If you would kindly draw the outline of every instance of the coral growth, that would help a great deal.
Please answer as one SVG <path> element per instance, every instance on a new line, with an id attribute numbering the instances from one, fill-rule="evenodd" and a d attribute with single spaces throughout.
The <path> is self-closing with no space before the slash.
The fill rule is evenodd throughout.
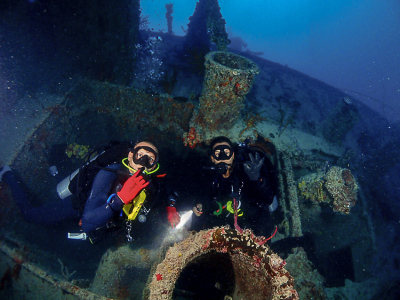
<path id="1" fill-rule="evenodd" d="M 255 75 L 259 73 L 259 70 L 255 64 L 249 60 L 238 55 L 230 53 L 217 51 L 207 54 L 205 63 L 206 69 L 206 73 L 204 87 L 201 95 L 198 114 L 193 119 L 193 127 L 202 128 L 204 132 L 203 135 L 210 132 L 222 129 L 229 129 L 237 122 L 240 117 L 240 113 L 244 106 L 245 96 L 250 90 L 253 84 Z"/>
<path id="2" fill-rule="evenodd" d="M 315 204 L 323 202 L 331 202 L 331 198 L 327 195 L 327 191 L 323 187 L 324 182 L 323 177 L 324 175 L 321 171 L 316 173 L 311 173 L 304 176 L 298 181 L 298 186 L 300 195 L 310 200 Z"/>
<path id="3" fill-rule="evenodd" d="M 73 143 L 75 144 L 69 144 L 66 149 L 65 151 L 66 155 L 70 158 L 73 156 L 74 156 L 80 159 L 84 158 L 87 154 L 89 149 L 89 145 L 80 145 Z"/>
<path id="4" fill-rule="evenodd" d="M 334 166 L 325 173 L 321 170 L 316 173 L 307 174 L 298 180 L 298 186 L 299 194 L 305 198 L 311 200 L 315 205 L 323 202 L 329 204 L 335 212 L 346 214 L 350 214 L 350 209 L 356 204 L 358 186 L 354 177 L 349 169 L 345 169 L 335 166 Z"/>
<path id="5" fill-rule="evenodd" d="M 323 288 L 324 278 L 320 275 L 318 271 L 312 263 L 308 260 L 307 255 L 303 248 L 299 247 L 300 248 L 294 248 L 294 253 L 289 255 L 287 259 L 287 265 L 286 267 L 293 277 L 296 278 L 295 287 L 298 292 L 301 299 L 311 299 L 320 300 L 327 299 L 325 292 Z"/>
<path id="6" fill-rule="evenodd" d="M 349 214 L 351 208 L 355 205 L 357 198 L 358 185 L 354 177 L 349 169 L 342 168 L 335 166 L 329 170 L 325 176 L 325 186 L 328 191 L 333 198 L 333 211 L 345 214 Z"/>
<path id="7" fill-rule="evenodd" d="M 183 133 L 183 138 L 184 146 L 189 146 L 192 150 L 197 144 L 201 143 L 202 139 L 202 135 L 201 135 L 195 131 L 197 130 L 193 127 L 191 127 L 189 131 L 190 132 L 187 132 Z"/>
<path id="8" fill-rule="evenodd" d="M 228 227 L 219 227 L 194 233 L 186 239 L 179 243 L 169 249 L 163 262 L 160 263 L 154 271 L 151 282 L 149 286 L 150 292 L 149 299 L 171 299 L 173 290 L 176 282 L 182 270 L 191 262 L 201 256 L 211 255 L 211 252 L 225 253 L 223 255 L 228 255 L 232 263 L 235 275 L 235 290 L 234 294 L 229 296 L 235 298 L 239 295 L 244 299 L 299 299 L 296 291 L 293 287 L 295 281 L 285 268 L 286 263 L 267 246 L 259 244 L 260 238 L 255 237 L 250 230 L 245 230 L 241 233 Z M 163 280 L 157 280 L 161 276 Z"/>

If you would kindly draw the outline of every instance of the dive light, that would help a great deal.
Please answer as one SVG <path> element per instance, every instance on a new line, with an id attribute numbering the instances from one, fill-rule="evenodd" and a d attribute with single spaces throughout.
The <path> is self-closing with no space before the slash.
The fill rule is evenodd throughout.
<path id="1" fill-rule="evenodd" d="M 183 213 L 180 220 L 179 224 L 175 227 L 175 229 L 179 229 L 181 228 L 191 219 L 193 212 L 194 211 L 190 210 L 188 211 Z"/>

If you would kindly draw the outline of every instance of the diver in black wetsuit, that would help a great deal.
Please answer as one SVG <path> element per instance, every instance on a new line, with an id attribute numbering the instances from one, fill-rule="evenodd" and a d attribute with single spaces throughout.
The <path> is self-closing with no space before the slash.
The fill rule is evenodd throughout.
<path id="1" fill-rule="evenodd" d="M 94 241 L 98 235 L 96 231 L 100 231 L 123 212 L 128 220 L 133 220 L 138 216 L 145 216 L 151 208 L 155 206 L 158 199 L 157 195 L 159 190 L 156 173 L 159 167 L 158 162 L 159 157 L 157 148 L 150 142 L 144 141 L 137 144 L 130 149 L 124 145 L 113 146 L 110 150 L 103 152 L 87 164 L 83 165 L 79 171 L 68 177 L 58 185 L 57 190 L 63 200 L 39 207 L 34 207 L 29 204 L 28 198 L 19 185 L 9 167 L 4 167 L 0 172 L 0 179 L 10 186 L 17 204 L 26 221 L 48 225 L 68 220 L 81 220 L 82 230 Z M 75 182 L 81 175 L 85 181 L 91 177 L 89 169 L 93 170 L 94 164 L 96 172 L 95 177 L 79 186 L 90 186 L 86 195 L 82 213 L 70 198 L 74 192 L 80 191 Z M 167 208 L 168 220 L 173 228 L 179 223 L 180 218 L 174 206 L 177 199 L 170 197 Z M 128 152 L 128 157 L 120 161 L 121 151 Z"/>
<path id="2" fill-rule="evenodd" d="M 243 226 L 254 228 L 260 225 L 257 222 L 261 214 L 275 211 L 278 206 L 274 188 L 274 173 L 273 166 L 263 154 L 244 145 L 237 148 L 235 153 L 231 141 L 225 137 L 216 137 L 211 144 L 211 149 L 210 158 L 213 165 L 211 168 L 214 172 L 212 184 L 212 195 L 206 203 L 198 203 L 193 209 L 195 216 L 192 222 L 192 228 L 196 230 L 218 226 L 225 225 L 233 222 L 233 199 L 239 203 L 238 222 Z M 266 228 L 268 224 L 264 224 L 264 229 L 268 230 L 272 228 Z"/>

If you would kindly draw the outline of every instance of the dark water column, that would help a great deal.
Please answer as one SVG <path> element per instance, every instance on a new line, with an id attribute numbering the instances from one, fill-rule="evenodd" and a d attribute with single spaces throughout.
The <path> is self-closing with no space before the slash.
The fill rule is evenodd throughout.
<path id="1" fill-rule="evenodd" d="M 49 0 L 45 1 L 36 1 L 29 6 L 29 16 L 33 27 L 44 34 L 51 42 L 60 61 L 66 61 L 69 66 L 73 66 L 74 72 L 81 72 L 93 79 L 121 84 L 130 83 L 133 71 L 133 51 L 138 40 L 140 17 L 140 0 L 123 0 L 119 1 L 97 0 L 72 0 L 68 1 Z"/>

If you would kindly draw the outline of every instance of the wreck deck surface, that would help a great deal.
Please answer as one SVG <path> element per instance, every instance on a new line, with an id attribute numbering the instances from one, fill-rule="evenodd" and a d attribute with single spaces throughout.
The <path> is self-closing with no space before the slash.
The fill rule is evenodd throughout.
<path id="1" fill-rule="evenodd" d="M 365 282 L 372 276 L 370 265 L 376 250 L 374 231 L 368 212 L 368 204 L 363 192 L 362 182 L 358 200 L 350 215 L 333 214 L 329 208 L 312 205 L 306 199 L 299 196 L 296 186 L 300 177 L 313 171 L 312 162 L 318 169 L 327 161 L 351 166 L 357 164 L 357 159 L 351 155 L 350 149 L 358 150 L 350 135 L 342 144 L 327 143 L 321 135 L 318 126 L 337 102 L 328 99 L 340 99 L 344 94 L 322 83 L 284 67 L 271 64 L 262 64 L 260 75 L 249 95 L 248 118 L 243 117 L 233 129 L 214 132 L 215 136 L 223 134 L 235 141 L 262 136 L 275 146 L 273 157 L 280 176 L 280 204 L 284 211 L 279 220 L 280 232 L 276 239 L 301 235 L 305 232 L 311 232 L 315 237 L 316 249 L 315 258 L 320 262 L 325 260 L 328 264 L 322 265 L 322 273 L 330 270 L 329 263 L 332 259 L 345 261 L 337 270 L 348 268 L 347 274 L 352 274 L 351 281 Z M 37 206 L 59 200 L 55 188 L 58 179 L 62 179 L 80 166 L 81 156 L 68 157 L 64 151 L 72 144 L 85 145 L 92 147 L 109 140 L 135 140 L 144 138 L 157 141 L 161 149 L 183 163 L 193 155 L 205 154 L 208 140 L 193 150 L 183 146 L 182 135 L 190 129 L 189 121 L 196 105 L 196 98 L 183 100 L 167 94 L 150 94 L 132 88 L 97 82 L 83 80 L 74 85 L 62 95 L 54 98 L 49 105 L 39 112 L 32 115 L 29 108 L 18 114 L 18 120 L 15 124 L 12 115 L 5 133 L 0 136 L 3 145 L 8 144 L 3 161 L 9 164 L 23 180 L 24 185 Z M 44 290 L 63 299 L 103 299 L 86 292 L 84 288 L 54 279 L 62 276 L 59 271 L 58 258 L 84 278 L 92 280 L 102 255 L 114 242 L 124 243 L 117 238 L 95 250 L 95 254 L 87 254 L 91 251 L 90 245 L 77 244 L 75 253 L 68 251 L 57 253 L 57 248 L 64 246 L 69 248 L 66 233 L 72 224 L 65 224 L 50 229 L 25 223 L 22 219 L 15 204 L 5 199 L 12 199 L 2 184 L 3 207 L 2 232 L 5 241 L 9 235 L 19 242 L 4 245 L 0 272 L 4 272 L 16 263 L 15 251 L 21 251 L 24 257 L 19 281 L 14 279 L 12 288 L 20 291 L 14 297 L 33 295 Z M 265 119 L 249 125 L 247 121 L 258 112 L 266 110 Z M 297 279 L 304 288 L 313 280 L 300 272 Z M 49 174 L 48 168 L 53 165 L 57 165 L 59 172 L 56 179 Z M 374 113 L 360 105 L 359 110 L 366 117 Z M 356 126 L 367 128 L 371 126 L 365 118 Z M 276 99 L 289 89 L 293 97 Z M 85 267 L 90 271 L 82 272 L 79 260 L 86 260 Z M 279 111 L 283 106 L 286 110 L 283 123 Z M 296 122 L 288 124 L 291 114 L 296 114 Z M 71 292 L 78 288 L 83 290 L 82 296 Z M 145 245 L 147 241 L 139 239 L 138 247 Z M 190 197 L 189 191 L 183 191 L 184 197 Z M 9 134 L 16 131 L 12 139 Z M 351 267 L 345 264 L 351 261 Z"/>

